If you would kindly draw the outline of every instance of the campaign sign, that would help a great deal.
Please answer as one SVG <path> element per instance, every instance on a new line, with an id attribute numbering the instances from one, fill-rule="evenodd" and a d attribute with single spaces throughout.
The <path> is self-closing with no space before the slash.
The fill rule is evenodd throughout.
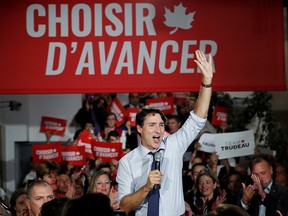
<path id="1" fill-rule="evenodd" d="M 213 115 L 211 123 L 212 125 L 216 125 L 220 126 L 226 124 L 227 124 L 228 118 L 228 111 L 227 107 L 225 107 L 215 106 Z"/>
<path id="2" fill-rule="evenodd" d="M 94 140 L 92 141 L 93 151 L 93 152 L 95 159 L 101 158 L 103 162 L 109 162 L 114 159 L 117 160 L 119 160 L 121 155 L 122 155 L 122 143 L 106 142 L 101 142 Z"/>
<path id="3" fill-rule="evenodd" d="M 57 135 L 64 136 L 65 130 L 66 130 L 67 120 L 56 118 L 44 116 L 42 116 L 41 123 L 40 132 L 46 133 L 47 132 L 51 133 L 52 134 Z"/>
<path id="4" fill-rule="evenodd" d="M 218 134 L 203 133 L 200 138 L 198 142 L 199 142 L 200 146 L 199 150 L 204 152 L 211 153 L 216 151 L 215 148 L 215 135 L 216 135 Z"/>
<path id="5" fill-rule="evenodd" d="M 148 99 L 146 100 L 146 104 L 149 105 L 154 106 L 160 109 L 163 113 L 167 114 L 171 114 L 174 113 L 174 98 L 172 97 L 167 97 L 163 98 L 156 98 Z"/>
<path id="6" fill-rule="evenodd" d="M 121 103 L 117 97 L 115 97 L 111 102 L 108 108 L 109 111 L 115 113 L 117 121 L 116 123 L 116 127 L 118 127 L 125 123 L 126 122 L 126 118 L 127 114 L 126 110 Z"/>
<path id="7" fill-rule="evenodd" d="M 137 126 L 136 125 L 136 116 L 140 109 L 138 108 L 127 108 L 128 117 L 128 121 L 130 121 L 130 125 L 133 127 Z"/>
<path id="8" fill-rule="evenodd" d="M 80 134 L 76 141 L 75 141 L 74 145 L 77 146 L 85 146 L 85 150 L 86 158 L 88 158 L 94 160 L 94 157 L 92 153 L 91 143 L 92 139 L 92 135 L 88 132 L 89 131 L 83 130 Z"/>
<path id="9" fill-rule="evenodd" d="M 61 161 L 61 142 L 54 142 L 56 143 L 44 144 L 32 144 L 32 151 L 33 163 L 41 163 L 48 160 L 60 163 Z"/>
<path id="10" fill-rule="evenodd" d="M 248 131 L 227 133 L 215 134 L 215 145 L 216 151 L 219 156 L 219 159 L 223 159 L 236 157 L 250 155 L 254 154 L 255 143 L 254 140 L 254 134 L 253 130 L 246 130 Z"/>
<path id="11" fill-rule="evenodd" d="M 69 164 L 71 164 L 75 166 L 81 166 L 85 165 L 86 161 L 85 146 L 61 146 L 62 153 L 61 151 L 62 158 L 62 162 Z"/>

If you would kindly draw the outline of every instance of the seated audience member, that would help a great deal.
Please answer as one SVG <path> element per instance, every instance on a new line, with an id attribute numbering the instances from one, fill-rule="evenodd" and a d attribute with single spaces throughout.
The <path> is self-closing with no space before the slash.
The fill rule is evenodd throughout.
<path id="1" fill-rule="evenodd" d="M 57 192 L 57 178 L 59 167 L 59 166 L 56 162 L 50 161 L 45 161 L 37 166 L 36 175 L 38 180 L 43 180 L 47 182 L 52 188 L 55 193 Z"/>
<path id="2" fill-rule="evenodd" d="M 252 215 L 276 215 L 276 211 L 280 211 L 282 215 L 288 215 L 288 188 L 276 184 L 273 180 L 273 165 L 270 158 L 262 156 L 256 156 L 252 158 L 250 163 L 251 177 L 252 182 L 246 185 L 242 182 L 243 193 L 240 205 L 245 209 Z"/>
<path id="3" fill-rule="evenodd" d="M 110 200 L 111 207 L 116 210 L 120 209 L 119 208 L 119 205 L 116 200 L 117 198 L 117 191 L 113 190 L 112 189 L 112 180 L 110 174 L 102 170 L 100 170 L 94 175 L 88 189 L 87 193 L 102 193 L 108 196 L 109 196 Z M 112 191 L 113 193 L 110 192 Z"/>
<path id="4" fill-rule="evenodd" d="M 27 195 L 26 204 L 28 208 L 29 212 L 29 216 L 40 216 L 40 211 L 43 204 L 55 198 L 53 190 L 50 184 L 43 180 L 35 180 L 35 181 L 29 184 L 27 188 Z"/>
<path id="5" fill-rule="evenodd" d="M 113 216 L 113 211 L 110 205 L 110 201 L 108 196 L 101 193 L 94 193 L 90 194 L 86 194 L 83 196 L 77 199 L 73 199 L 69 200 L 66 202 L 62 211 L 62 216 L 93 216 L 98 215 L 109 216 Z"/>
<path id="6" fill-rule="evenodd" d="M 54 199 L 47 202 L 42 205 L 41 210 L 41 216 L 61 216 L 62 214 L 62 210 L 65 204 L 68 200 L 68 198 L 66 197 L 58 197 Z"/>
<path id="7" fill-rule="evenodd" d="M 27 195 L 26 191 L 22 188 L 20 188 L 18 189 L 12 193 L 10 200 L 10 209 L 9 209 L 12 215 L 13 216 L 28 216 L 29 214 L 29 212 L 26 203 Z"/>
<path id="8" fill-rule="evenodd" d="M 57 192 L 56 196 L 59 197 L 64 197 L 73 198 L 75 191 L 74 185 L 72 184 L 72 180 L 69 174 L 68 173 L 68 169 L 60 169 L 59 173 L 58 171 L 57 184 Z"/>
<path id="9" fill-rule="evenodd" d="M 196 195 L 193 201 L 191 202 L 190 200 L 190 206 L 193 213 L 193 215 L 206 215 L 211 211 L 215 209 L 217 205 L 224 202 L 226 194 L 223 190 L 221 193 L 219 186 L 219 181 L 216 176 L 214 172 L 210 169 L 209 168 L 205 168 L 200 171 L 197 176 L 196 181 Z"/>
<path id="10" fill-rule="evenodd" d="M 218 205 L 215 210 L 208 213 L 208 216 L 250 216 L 246 211 L 242 209 L 238 206 L 230 204 L 223 203 Z"/>

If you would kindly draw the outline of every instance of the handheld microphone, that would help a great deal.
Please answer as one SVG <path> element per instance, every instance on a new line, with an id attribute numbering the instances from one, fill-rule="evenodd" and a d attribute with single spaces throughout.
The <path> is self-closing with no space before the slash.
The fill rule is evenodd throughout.
<path id="1" fill-rule="evenodd" d="M 159 152 L 156 152 L 154 157 L 155 163 L 155 170 L 159 170 L 160 172 L 160 162 L 162 159 L 162 154 L 159 150 Z M 154 185 L 153 189 L 155 190 L 158 189 L 158 191 L 161 187 L 161 185 L 159 184 L 155 184 L 157 185 Z"/>

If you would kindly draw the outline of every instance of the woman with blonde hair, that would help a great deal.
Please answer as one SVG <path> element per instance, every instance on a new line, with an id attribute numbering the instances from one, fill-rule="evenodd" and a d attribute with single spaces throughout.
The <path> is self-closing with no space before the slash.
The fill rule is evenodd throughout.
<path id="1" fill-rule="evenodd" d="M 225 201 L 226 192 L 225 191 L 221 191 L 219 187 L 219 181 L 217 177 L 213 171 L 209 168 L 205 168 L 200 171 L 197 176 L 196 181 L 196 188 L 197 188 L 195 196 L 194 195 L 193 200 L 189 200 L 189 204 L 193 213 L 193 215 L 197 216 L 199 215 L 203 216 L 208 215 L 208 212 L 215 210 L 217 206 Z"/>

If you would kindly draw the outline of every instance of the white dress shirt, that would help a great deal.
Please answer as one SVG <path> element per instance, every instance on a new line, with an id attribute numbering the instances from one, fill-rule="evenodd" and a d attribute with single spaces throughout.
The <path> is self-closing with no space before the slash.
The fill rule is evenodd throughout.
<path id="1" fill-rule="evenodd" d="M 185 208 L 183 194 L 182 177 L 183 155 L 189 146 L 203 127 L 204 127 L 206 120 L 199 117 L 192 111 L 189 117 L 182 127 L 175 133 L 164 138 L 159 148 L 164 149 L 160 169 L 164 175 L 161 182 L 159 216 L 175 216 L 183 214 L 185 212 Z M 153 160 L 148 149 L 141 145 L 127 154 L 120 160 L 117 174 L 118 190 L 118 200 L 119 204 L 123 196 L 133 193 L 140 189 L 147 181 L 148 173 L 150 172 L 151 166 Z M 146 198 L 136 211 L 136 216 L 147 216 L 147 208 L 148 204 Z"/>

